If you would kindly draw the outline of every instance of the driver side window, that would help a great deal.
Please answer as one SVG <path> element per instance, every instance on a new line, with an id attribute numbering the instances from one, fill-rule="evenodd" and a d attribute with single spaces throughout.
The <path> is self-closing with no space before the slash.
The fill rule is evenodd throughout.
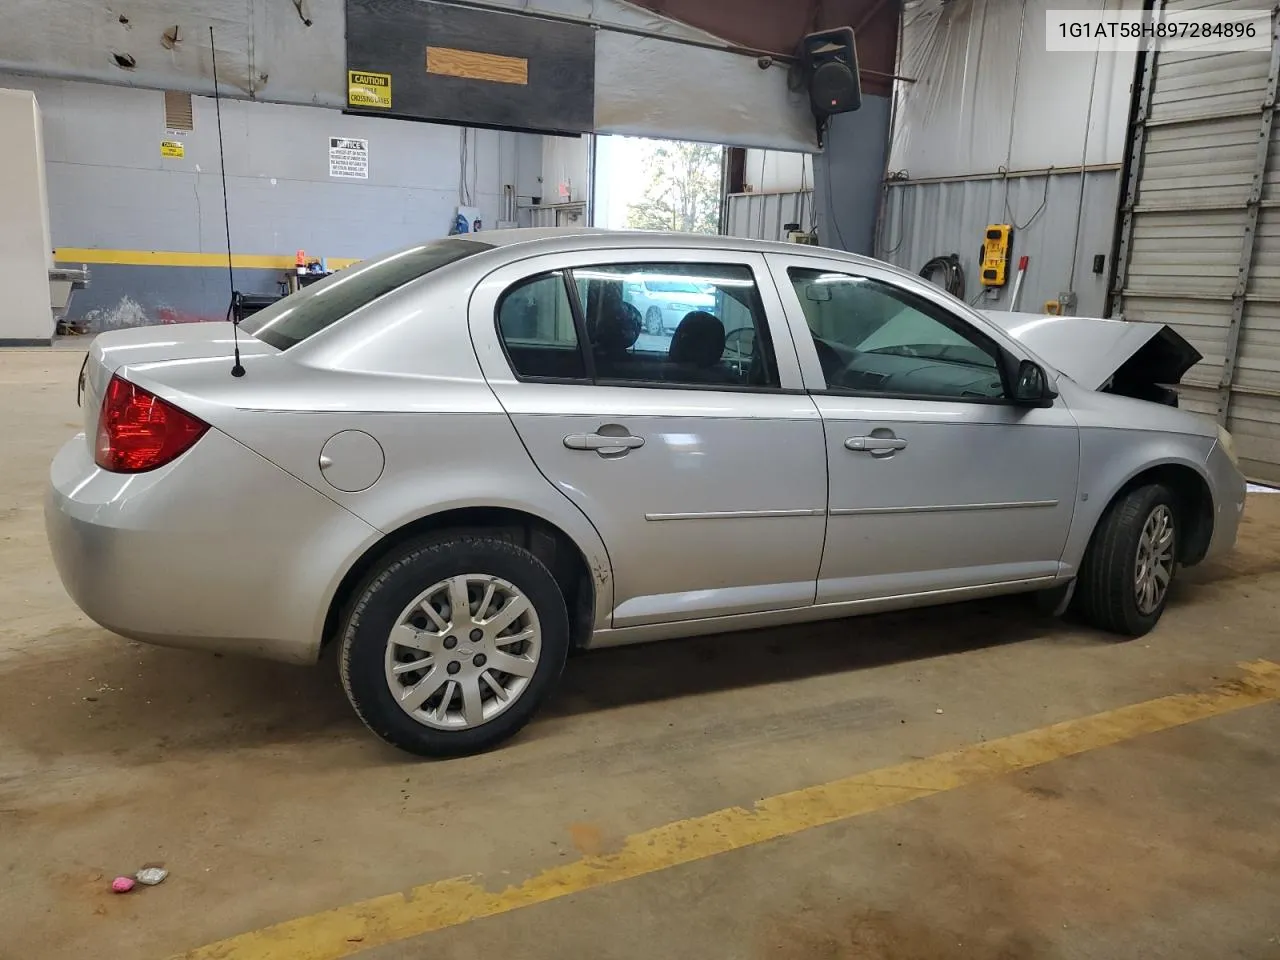
<path id="1" fill-rule="evenodd" d="M 999 346 L 954 318 L 946 317 L 931 304 L 884 283 L 869 278 L 823 270 L 791 268 L 787 271 L 807 320 L 829 390 L 843 392 L 974 401 L 1003 399 L 1006 395 L 999 361 Z"/>

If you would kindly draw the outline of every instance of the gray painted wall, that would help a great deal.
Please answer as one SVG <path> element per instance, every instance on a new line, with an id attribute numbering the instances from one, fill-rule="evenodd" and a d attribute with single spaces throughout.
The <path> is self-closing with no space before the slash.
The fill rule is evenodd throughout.
<path id="1" fill-rule="evenodd" d="M 873 251 L 880 190 L 884 175 L 889 132 L 890 98 L 864 95 L 859 111 L 832 117 L 827 129 L 824 151 L 815 158 L 815 192 L 819 241 L 823 245 L 869 256 Z"/>
<path id="2" fill-rule="evenodd" d="M 233 250 L 238 254 L 292 255 L 297 249 L 332 258 L 362 258 L 403 244 L 446 235 L 459 202 L 461 128 L 344 115 L 334 110 L 241 101 L 222 101 L 222 117 Z M 197 97 L 193 101 L 194 131 L 182 135 L 184 159 L 161 158 L 160 141 L 166 138 L 162 93 L 103 85 L 0 75 L 0 87 L 34 90 L 43 113 L 53 247 L 220 253 L 226 250 L 214 100 Z M 223 315 L 229 298 L 225 269 L 119 265 L 93 264 L 91 285 L 73 300 L 72 316 L 93 318 L 99 327 L 176 317 L 184 319 Z M 467 177 L 485 225 L 494 226 L 500 214 L 503 184 L 535 185 L 541 162 L 540 136 L 471 130 Z M 329 177 L 328 137 L 355 137 L 369 140 L 369 178 L 363 181 Z M 236 286 L 244 292 L 273 292 L 279 271 L 236 269 Z"/>

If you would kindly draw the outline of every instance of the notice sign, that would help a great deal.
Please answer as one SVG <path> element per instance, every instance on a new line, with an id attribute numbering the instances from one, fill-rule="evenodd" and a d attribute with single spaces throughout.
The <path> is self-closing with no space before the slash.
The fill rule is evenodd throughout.
<path id="1" fill-rule="evenodd" d="M 329 172 L 331 177 L 363 179 L 368 179 L 368 141 L 364 139 L 329 137 Z"/>
<path id="2" fill-rule="evenodd" d="M 184 145 L 182 142 L 173 140 L 161 140 L 161 157 L 182 159 L 185 155 Z"/>
<path id="3" fill-rule="evenodd" d="M 351 107 L 391 109 L 391 75 L 386 73 L 374 73 L 358 71 L 348 71 L 348 102 Z"/>

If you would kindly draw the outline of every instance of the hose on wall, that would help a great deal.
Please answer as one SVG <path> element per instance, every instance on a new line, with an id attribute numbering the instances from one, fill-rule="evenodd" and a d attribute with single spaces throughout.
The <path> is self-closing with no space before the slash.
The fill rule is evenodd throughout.
<path id="1" fill-rule="evenodd" d="M 943 275 L 943 281 L 940 285 L 956 298 L 964 299 L 965 287 L 965 277 L 957 252 L 945 255 L 937 256 L 926 262 L 919 272 L 920 276 L 931 282 L 937 283 L 933 275 L 940 270 Z"/>

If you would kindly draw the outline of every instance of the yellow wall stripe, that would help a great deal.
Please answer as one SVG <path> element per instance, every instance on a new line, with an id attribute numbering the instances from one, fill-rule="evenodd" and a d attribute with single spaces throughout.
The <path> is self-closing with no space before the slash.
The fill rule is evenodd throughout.
<path id="1" fill-rule="evenodd" d="M 180 267 L 226 268 L 227 263 L 226 253 L 208 253 L 169 251 L 118 250 L 87 248 L 59 248 L 54 251 L 55 262 L 67 264 L 83 263 L 94 264 Z M 246 254 L 232 254 L 233 267 L 251 269 L 284 270 L 296 268 L 296 255 Z M 359 261 L 351 258 L 328 258 L 329 269 L 340 269 Z"/>
<path id="2" fill-rule="evenodd" d="M 361 951 L 662 870 L 869 813 L 1153 733 L 1280 699 L 1280 664 L 1260 661 L 1241 665 L 1246 676 L 1202 692 L 1173 695 L 1077 719 L 768 798 L 749 809 L 735 807 L 661 826 L 629 837 L 621 851 L 550 868 L 520 884 L 495 893 L 467 878 L 444 880 L 277 924 L 201 947 L 182 955 L 183 960 L 338 960 Z"/>

